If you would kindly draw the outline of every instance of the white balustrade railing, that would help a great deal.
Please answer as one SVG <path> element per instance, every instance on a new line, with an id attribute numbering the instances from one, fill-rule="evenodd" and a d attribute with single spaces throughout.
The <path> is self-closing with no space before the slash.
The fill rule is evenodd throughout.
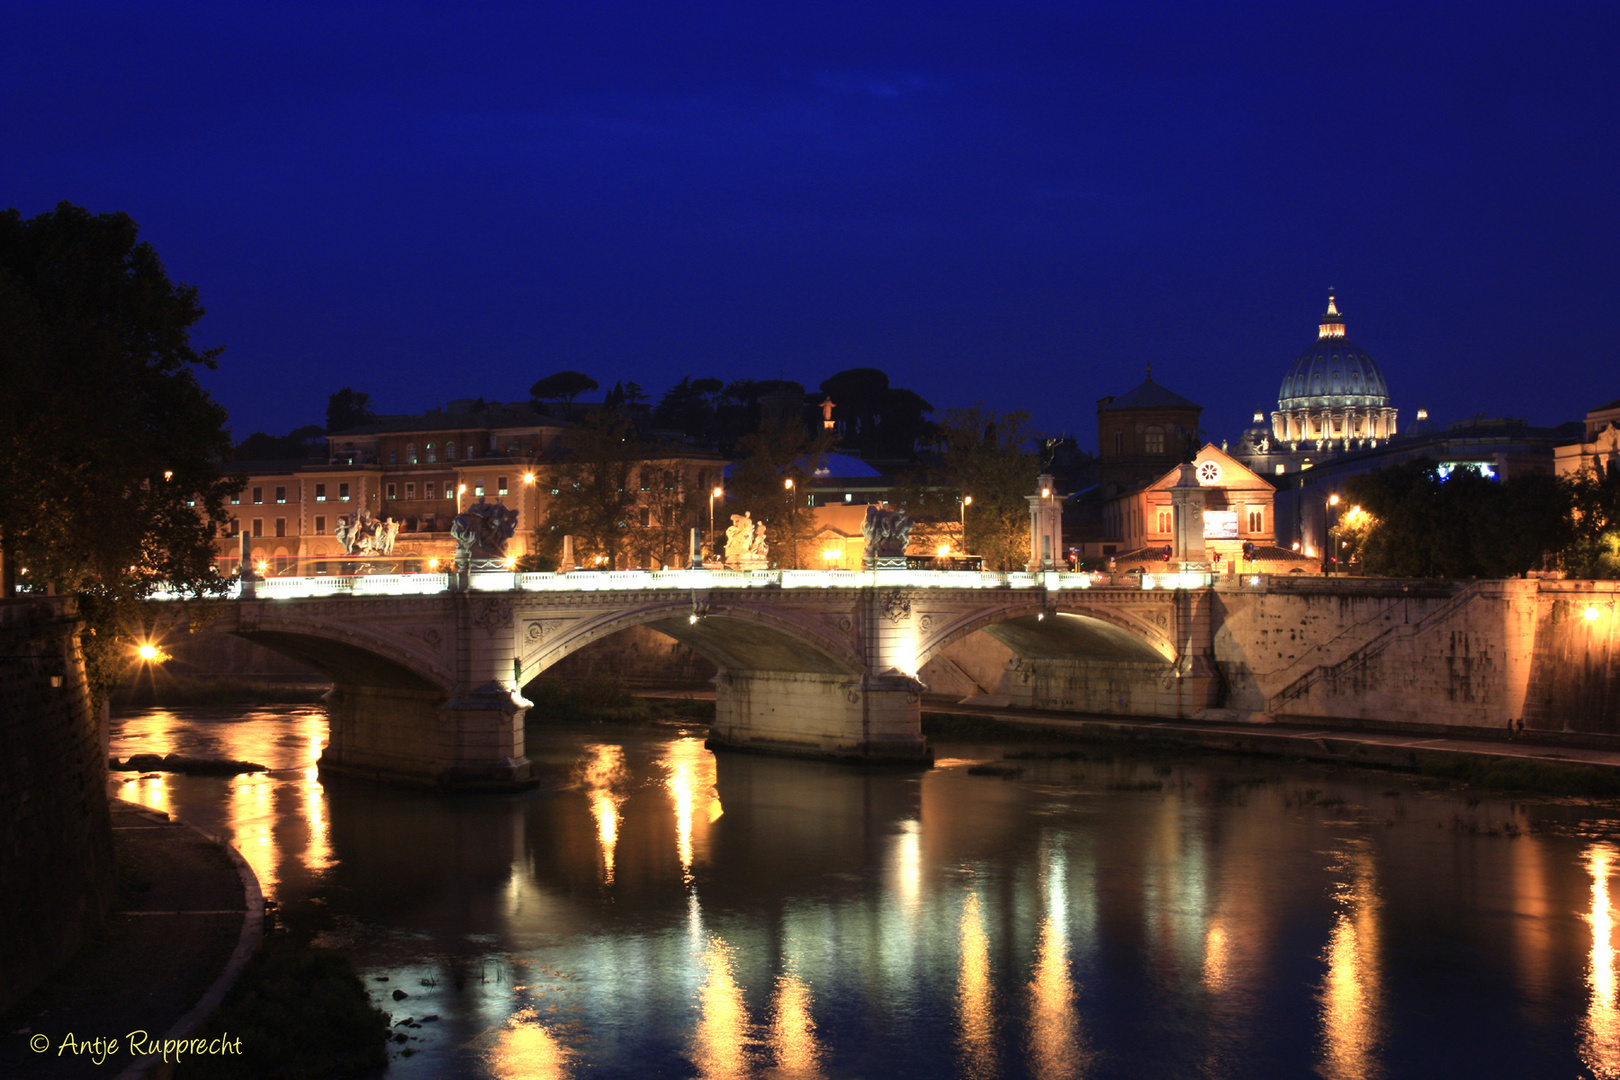
<path id="1" fill-rule="evenodd" d="M 958 570 L 782 570 L 748 571 L 705 569 L 672 569 L 668 570 L 590 571 L 524 573 L 507 570 L 470 572 L 468 589 L 481 592 L 586 592 L 659 590 L 680 591 L 768 588 L 798 589 L 859 588 L 1041 589 L 1050 591 L 1099 588 L 1158 589 L 1197 589 L 1219 584 L 1244 588 L 1261 587 L 1267 579 L 1265 575 L 1226 576 L 1203 572 L 1120 574 L 1053 572 L 1002 572 Z M 253 594 L 259 598 L 282 599 L 343 595 L 386 596 L 433 595 L 450 590 L 454 576 L 443 573 L 402 573 L 392 574 L 293 576 L 260 578 L 251 582 Z M 154 594 L 154 599 L 186 599 L 187 595 L 165 587 Z M 223 599 L 237 599 L 243 594 L 242 583 L 233 580 Z"/>

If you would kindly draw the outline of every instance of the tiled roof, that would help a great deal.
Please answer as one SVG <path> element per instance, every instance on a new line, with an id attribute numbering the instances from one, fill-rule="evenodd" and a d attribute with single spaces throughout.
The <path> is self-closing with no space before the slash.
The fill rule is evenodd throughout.
<path id="1" fill-rule="evenodd" d="M 1115 399 L 1103 408 L 1106 410 L 1164 408 L 1201 410 L 1201 406 L 1157 384 L 1149 376 L 1138 386 Z"/>

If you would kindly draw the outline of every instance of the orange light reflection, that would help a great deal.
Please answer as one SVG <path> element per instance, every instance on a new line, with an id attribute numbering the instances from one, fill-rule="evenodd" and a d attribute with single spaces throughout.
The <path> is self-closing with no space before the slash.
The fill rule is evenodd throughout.
<path id="1" fill-rule="evenodd" d="M 677 740 L 671 744 L 667 755 L 658 762 L 669 773 L 666 783 L 675 809 L 677 850 L 685 882 L 690 885 L 698 843 L 694 833 L 700 821 L 702 839 L 706 840 L 707 828 L 722 816 L 723 809 L 714 787 L 717 777 L 717 769 L 713 754 L 704 748 L 702 739 L 690 737 Z"/>
<path id="2" fill-rule="evenodd" d="M 501 1080 L 560 1080 L 571 1075 L 569 1062 L 572 1052 L 547 1029 L 537 1022 L 535 1009 L 524 1008 L 513 1015 L 497 1036 L 496 1045 L 486 1053 L 486 1061 L 492 1073 Z"/>
<path id="3" fill-rule="evenodd" d="M 772 1077 L 809 1079 L 823 1076 L 820 1066 L 824 1051 L 817 1039 L 811 1008 L 810 987 L 795 974 L 787 973 L 778 977 L 773 1003 L 769 1045 L 778 1065 Z"/>
<path id="4" fill-rule="evenodd" d="M 749 1041 L 749 1022 L 742 990 L 736 980 L 729 948 L 719 938 L 709 938 L 702 959 L 707 978 L 697 993 L 700 1015 L 694 1034 L 690 1057 L 700 1076 L 712 1080 L 749 1077 L 753 1064 L 745 1048 Z"/>
<path id="5" fill-rule="evenodd" d="M 1372 856 L 1363 849 L 1344 854 L 1339 869 L 1349 877 L 1337 891 L 1339 908 L 1326 950 L 1327 969 L 1321 994 L 1323 1034 L 1322 1059 L 1318 1070 L 1326 1080 L 1374 1080 L 1384 1074 L 1379 1052 L 1383 1036 L 1383 1001 L 1380 956 L 1380 903 Z"/>
<path id="6" fill-rule="evenodd" d="M 614 881 L 615 855 L 619 822 L 619 808 L 627 794 L 622 788 L 628 782 L 623 748 L 617 745 L 591 744 L 583 748 L 593 756 L 583 765 L 582 783 L 590 800 L 592 814 L 596 820 L 598 837 L 603 859 L 605 884 L 612 885 Z"/>
<path id="7" fill-rule="evenodd" d="M 1579 1051 L 1581 1059 L 1594 1076 L 1604 1080 L 1620 1076 L 1620 1004 L 1616 1000 L 1617 979 L 1615 950 L 1613 944 L 1614 923 L 1609 884 L 1616 859 L 1616 852 L 1606 845 L 1596 844 L 1588 850 L 1586 860 L 1591 879 L 1591 909 L 1586 918 L 1592 930 L 1592 943 L 1587 976 L 1590 998 Z"/>
<path id="8" fill-rule="evenodd" d="M 978 893 L 967 896 L 959 922 L 960 950 L 957 999 L 960 1051 L 963 1075 L 988 1080 L 998 1075 L 988 939 L 983 922 Z"/>

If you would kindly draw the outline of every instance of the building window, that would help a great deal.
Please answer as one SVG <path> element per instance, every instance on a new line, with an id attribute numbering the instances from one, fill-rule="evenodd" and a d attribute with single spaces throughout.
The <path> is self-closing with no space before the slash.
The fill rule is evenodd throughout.
<path id="1" fill-rule="evenodd" d="M 406 449 L 407 464 L 414 465 L 418 464 L 417 446 L 413 443 L 409 443 Z"/>
<path id="2" fill-rule="evenodd" d="M 1172 519 L 1172 513 L 1170 510 L 1160 509 L 1157 514 L 1157 531 L 1160 533 L 1167 533 L 1171 532 L 1173 528 Z"/>
<path id="3" fill-rule="evenodd" d="M 262 537 L 263 533 L 263 518 L 254 518 L 252 521 L 252 537 L 257 538 Z"/>
<path id="4" fill-rule="evenodd" d="M 397 491 L 395 483 L 390 483 L 386 485 L 386 498 L 391 501 L 397 499 Z"/>
<path id="5" fill-rule="evenodd" d="M 275 489 L 275 500 L 277 504 L 286 504 L 286 488 L 283 486 L 277 486 Z"/>
<path id="6" fill-rule="evenodd" d="M 424 498 L 430 500 L 436 498 L 436 482 L 429 481 L 424 484 Z"/>
<path id="7" fill-rule="evenodd" d="M 252 500 L 254 504 L 263 504 L 263 489 L 258 487 L 252 488 Z"/>
<path id="8" fill-rule="evenodd" d="M 275 537 L 282 538 L 286 536 L 286 518 L 275 518 Z"/>
<path id="9" fill-rule="evenodd" d="M 454 461 L 456 457 L 456 442 L 450 441 L 445 444 L 445 461 Z"/>
<path id="10" fill-rule="evenodd" d="M 1248 512 L 1248 530 L 1252 533 L 1262 533 L 1264 530 L 1264 511 L 1261 509 L 1255 509 L 1251 508 Z"/>
<path id="11" fill-rule="evenodd" d="M 1144 433 L 1144 447 L 1146 453 L 1156 455 L 1165 453 L 1165 441 L 1163 427 L 1148 427 Z"/>
<path id="12" fill-rule="evenodd" d="M 317 515 L 314 520 L 315 524 L 315 530 L 316 534 L 324 534 L 326 530 L 326 520 L 325 516 Z"/>
<path id="13" fill-rule="evenodd" d="M 508 495 L 508 478 L 504 476 L 497 477 L 497 495 L 504 496 Z"/>
<path id="14" fill-rule="evenodd" d="M 429 463 L 437 463 L 437 453 L 436 444 L 430 442 L 426 446 L 426 461 Z"/>
<path id="15" fill-rule="evenodd" d="M 405 483 L 405 498 L 408 500 L 415 500 L 415 483 Z"/>
<path id="16" fill-rule="evenodd" d="M 388 453 L 388 465 L 397 465 L 398 461 L 397 450 L 391 449 Z"/>
<path id="17" fill-rule="evenodd" d="M 315 502 L 323 502 L 327 501 L 326 484 L 318 482 L 315 486 Z"/>
<path id="18" fill-rule="evenodd" d="M 639 525 L 643 528 L 651 527 L 651 511 L 650 507 L 643 506 L 638 508 Z"/>
<path id="19" fill-rule="evenodd" d="M 339 483 L 339 501 L 350 502 L 350 485 L 347 483 Z"/>
<path id="20" fill-rule="evenodd" d="M 240 505 L 241 502 L 240 493 L 231 496 L 230 501 L 230 505 Z"/>
<path id="21" fill-rule="evenodd" d="M 475 489 L 474 494 L 478 497 L 483 497 L 485 494 L 485 487 L 481 477 L 475 483 Z"/>
<path id="22" fill-rule="evenodd" d="M 1114 456 L 1124 456 L 1124 437 L 1123 432 L 1115 432 L 1114 437 Z"/>

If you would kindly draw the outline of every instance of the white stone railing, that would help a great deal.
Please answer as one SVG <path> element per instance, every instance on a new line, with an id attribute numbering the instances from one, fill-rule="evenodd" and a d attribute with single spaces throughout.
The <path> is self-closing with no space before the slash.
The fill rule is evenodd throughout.
<path id="1" fill-rule="evenodd" d="M 681 591 L 766 588 L 809 589 L 880 587 L 974 589 L 1026 588 L 1053 591 L 1097 588 L 1162 589 L 1197 589 L 1221 582 L 1244 587 L 1261 587 L 1265 576 L 1226 578 L 1208 573 L 1131 574 L 906 570 L 781 570 L 755 571 L 673 569 L 658 571 L 587 571 L 527 573 L 511 571 L 480 571 L 469 574 L 469 589 L 482 592 L 586 592 L 658 590 Z M 450 589 L 452 576 L 442 573 L 262 577 L 253 582 L 256 598 L 283 599 L 343 595 L 372 596 L 436 595 Z M 154 599 L 185 599 L 184 594 L 164 588 Z M 233 582 L 223 598 L 241 598 L 241 582 Z"/>

